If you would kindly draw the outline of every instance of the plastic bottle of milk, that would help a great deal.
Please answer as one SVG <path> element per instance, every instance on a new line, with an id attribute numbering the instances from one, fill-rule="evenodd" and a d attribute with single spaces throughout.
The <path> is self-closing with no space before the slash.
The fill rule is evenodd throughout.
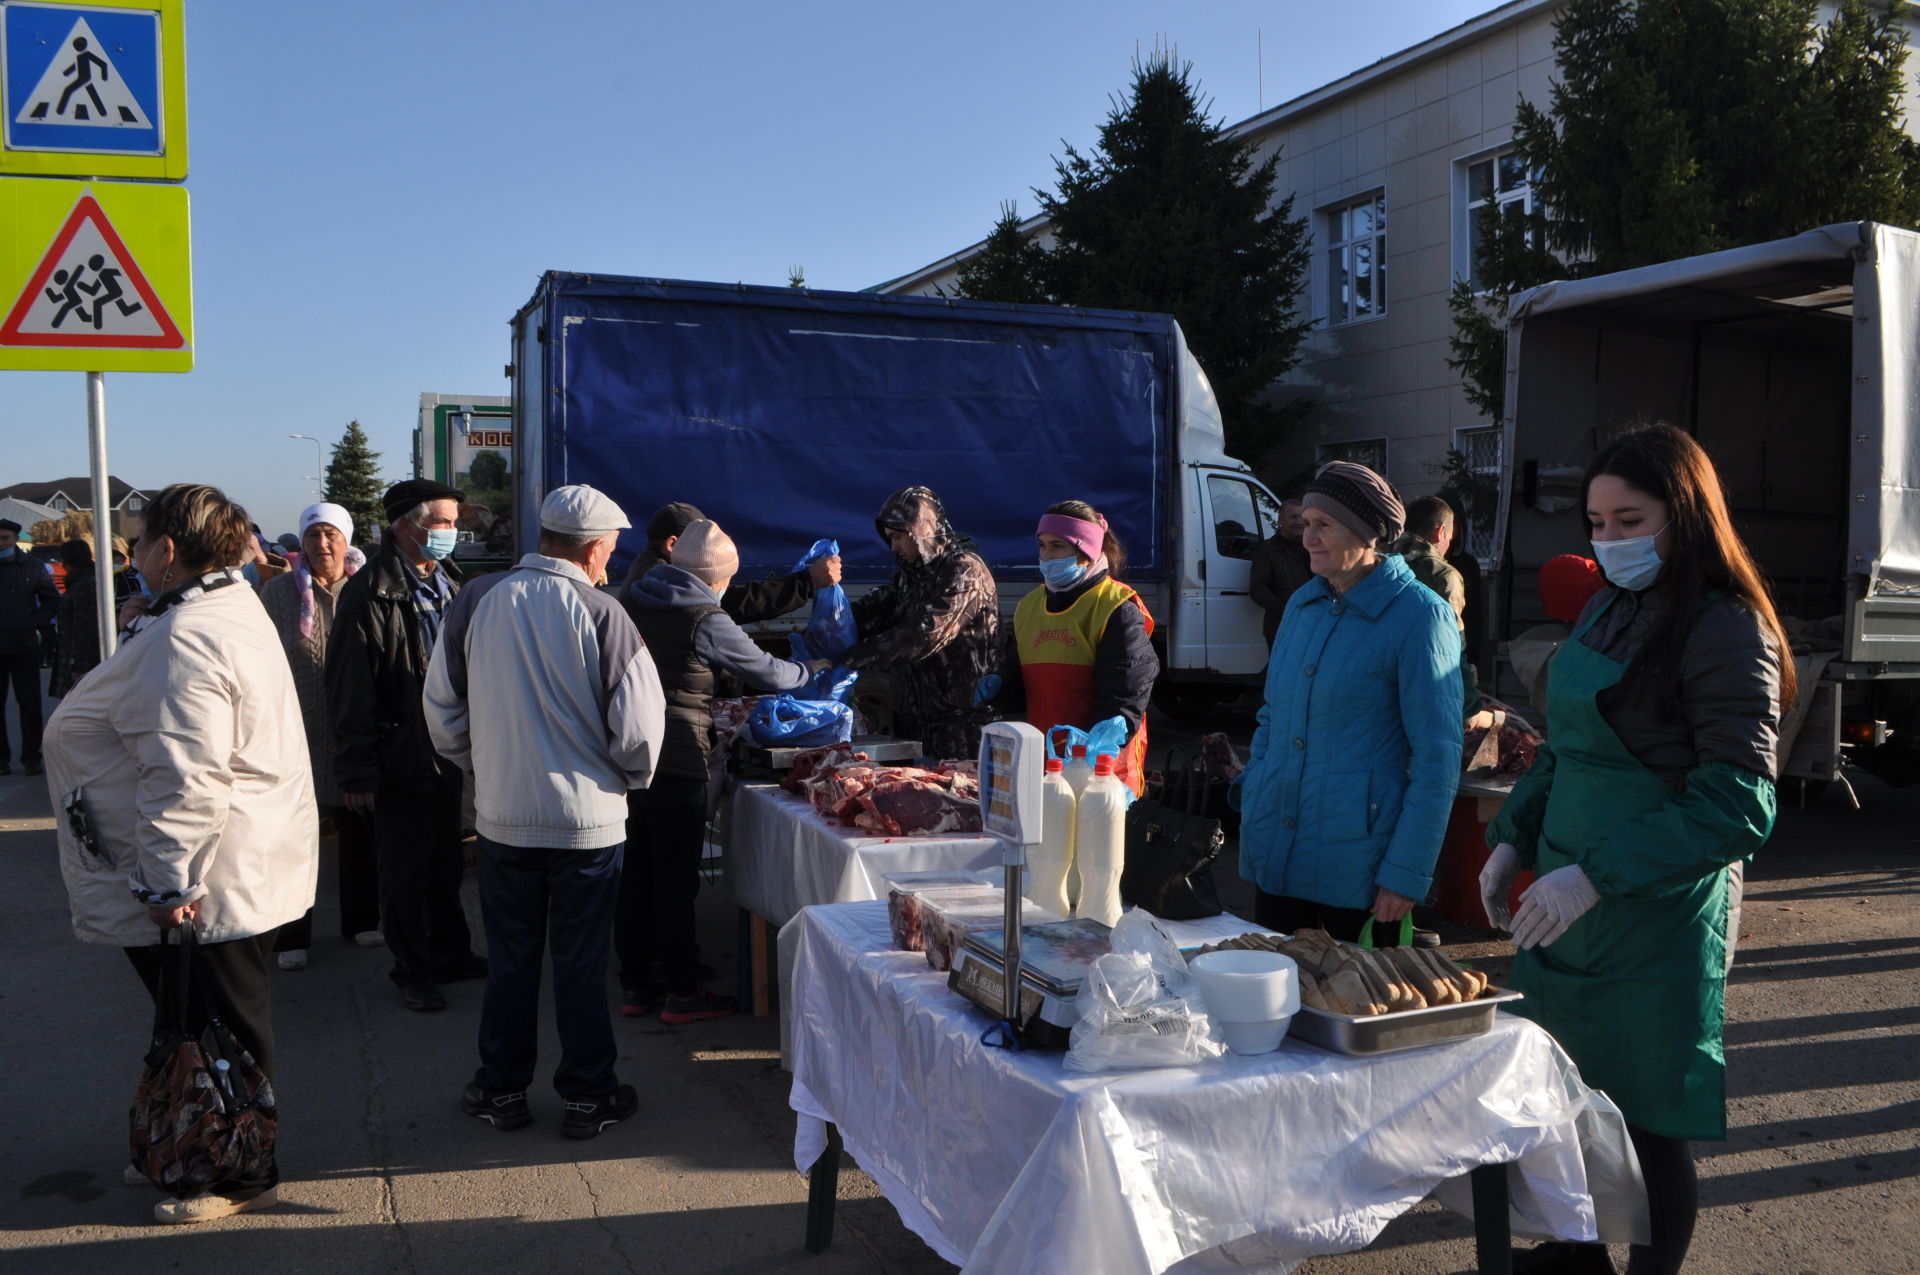
<path id="1" fill-rule="evenodd" d="M 1064 765 L 1064 778 L 1072 789 L 1077 799 L 1085 789 L 1093 774 L 1091 764 L 1087 755 L 1086 744 L 1077 744 L 1072 746 L 1070 759 Z"/>
<path id="2" fill-rule="evenodd" d="M 1119 885 L 1124 863 L 1124 824 L 1128 790 L 1114 774 L 1114 757 L 1103 753 L 1096 761 L 1093 773 L 1076 807 L 1075 862 L 1081 883 L 1076 915 L 1114 925 L 1120 918 L 1122 910 Z"/>
<path id="3" fill-rule="evenodd" d="M 1029 852 L 1027 898 L 1065 918 L 1072 914 L 1067 887 L 1068 875 L 1074 860 L 1076 801 L 1075 794 L 1064 778 L 1062 760 L 1050 757 L 1046 762 L 1041 795 L 1042 817 L 1041 842 Z"/>

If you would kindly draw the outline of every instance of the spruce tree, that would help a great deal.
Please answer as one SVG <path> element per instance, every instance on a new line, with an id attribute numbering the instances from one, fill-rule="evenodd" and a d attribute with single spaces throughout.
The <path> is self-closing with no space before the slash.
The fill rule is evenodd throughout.
<path id="1" fill-rule="evenodd" d="M 372 451 L 367 437 L 358 420 L 349 423 L 341 439 L 334 447 L 325 475 L 324 499 L 347 509 L 354 522 L 354 544 L 366 545 L 377 540 L 386 522 L 380 498 L 385 489 L 377 468 L 380 454 Z"/>
<path id="2" fill-rule="evenodd" d="M 1501 414 L 1506 300 L 1513 292 L 1554 277 L 1582 277 L 1784 237 L 1826 224 L 1869 219 L 1910 226 L 1920 222 L 1920 150 L 1902 129 L 1902 74 L 1908 46 L 1894 5 L 1875 10 L 1859 0 L 1845 0 L 1823 28 L 1815 0 L 1672 0 L 1658 5 L 1612 0 L 1569 0 L 1555 27 L 1557 75 L 1545 106 L 1519 104 L 1514 145 L 1532 172 L 1538 212 L 1491 232 L 1481 248 L 1480 275 L 1491 287 L 1484 299 L 1457 283 L 1450 303 L 1456 320 L 1451 365 L 1468 379 L 1467 396 L 1497 420 Z"/>
<path id="3" fill-rule="evenodd" d="M 960 273 L 961 296 L 1172 313 L 1219 399 L 1229 453 L 1257 462 L 1300 409 L 1275 410 L 1266 400 L 1270 385 L 1298 362 L 1298 349 L 1309 327 L 1299 305 L 1310 260 L 1308 220 L 1294 215 L 1292 195 L 1275 202 L 1279 151 L 1257 161 L 1254 141 L 1232 137 L 1209 113 L 1188 63 L 1179 63 L 1165 50 L 1135 62 L 1131 87 L 1113 106 L 1089 155 L 1067 146 L 1065 158 L 1055 158 L 1056 190 L 1034 192 L 1050 224 L 1053 244 L 1045 249 L 1020 238 L 1014 208 L 1006 205 L 983 251 Z"/>
<path id="4" fill-rule="evenodd" d="M 1002 203 L 1000 216 L 980 251 L 963 263 L 956 275 L 953 294 L 960 298 L 1027 304 L 1043 304 L 1050 300 L 1042 278 L 1046 257 L 1046 252 L 1021 232 L 1016 202 Z"/>

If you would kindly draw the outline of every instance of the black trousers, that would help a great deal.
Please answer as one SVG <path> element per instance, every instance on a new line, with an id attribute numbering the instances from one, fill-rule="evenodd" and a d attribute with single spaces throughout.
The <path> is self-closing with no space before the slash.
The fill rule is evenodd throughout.
<path id="1" fill-rule="evenodd" d="M 18 707 L 21 733 L 20 757 L 24 762 L 35 763 L 41 761 L 43 727 L 40 684 L 41 654 L 37 643 L 29 649 L 0 654 L 0 723 L 4 722 L 4 710 L 9 687 Z M 12 754 L 4 725 L 0 724 L 0 762 L 11 762 Z"/>
<path id="2" fill-rule="evenodd" d="M 622 867 L 622 846 L 580 850 L 511 847 L 481 837 L 476 848 L 476 874 L 488 944 L 488 969 L 478 1040 L 481 1061 L 474 1082 L 489 1090 L 525 1091 L 532 1082 L 537 1050 L 538 1006 L 544 949 L 550 951 L 555 1022 L 562 1052 L 552 1082 L 562 1098 L 599 1098 L 615 1092 L 617 1054 L 606 987 L 609 944 Z"/>
<path id="3" fill-rule="evenodd" d="M 456 775 L 440 777 L 410 790 L 389 784 L 378 795 L 373 817 L 380 888 L 380 907 L 386 944 L 395 959 L 390 977 L 401 987 L 430 981 L 436 972 L 448 971 L 472 958 L 471 936 L 459 895 L 464 869 L 460 837 L 461 805 L 460 777 Z"/>
<path id="4" fill-rule="evenodd" d="M 1371 908 L 1340 908 L 1297 897 L 1272 895 L 1256 889 L 1253 919 L 1257 925 L 1286 934 L 1293 934 L 1304 928 L 1321 928 L 1336 940 L 1357 941 L 1363 926 L 1372 913 Z M 1399 946 L 1399 924 L 1386 925 L 1375 922 L 1373 937 L 1376 947 Z"/>
<path id="5" fill-rule="evenodd" d="M 625 862 L 621 875 L 615 938 L 622 988 L 640 992 L 651 985 L 650 962 L 660 959 L 667 989 L 675 995 L 690 995 L 698 985 L 698 953 L 695 910 L 707 812 L 707 782 L 690 778 L 656 775 L 647 789 L 630 791 Z"/>
<path id="6" fill-rule="evenodd" d="M 379 886 L 374 836 L 369 817 L 341 806 L 320 806 L 318 816 L 333 819 L 337 857 L 337 891 L 341 937 L 350 941 L 360 932 L 380 929 Z M 311 946 L 313 908 L 301 918 L 280 928 L 274 951 L 303 950 Z"/>

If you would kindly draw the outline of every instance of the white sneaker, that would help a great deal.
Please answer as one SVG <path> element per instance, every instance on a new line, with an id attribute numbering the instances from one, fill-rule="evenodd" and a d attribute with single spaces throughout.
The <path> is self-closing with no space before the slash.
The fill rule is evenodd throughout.
<path id="1" fill-rule="evenodd" d="M 384 935 L 380 930 L 372 929 L 358 932 L 354 935 L 354 943 L 360 947 L 369 948 L 384 946 Z"/>
<path id="2" fill-rule="evenodd" d="M 308 954 L 306 949 L 292 949 L 278 953 L 277 959 L 279 969 L 288 971 L 304 969 L 308 963 Z"/>
<path id="3" fill-rule="evenodd" d="M 156 1204 L 153 1215 L 156 1222 L 163 1224 L 183 1224 L 207 1221 L 271 1207 L 277 1203 L 277 1187 L 272 1187 L 254 1197 L 243 1199 L 207 1194 L 185 1199 L 171 1198 Z"/>
<path id="4" fill-rule="evenodd" d="M 131 1164 L 124 1166 L 122 1180 L 125 1185 L 135 1187 L 152 1185 L 145 1172 Z"/>

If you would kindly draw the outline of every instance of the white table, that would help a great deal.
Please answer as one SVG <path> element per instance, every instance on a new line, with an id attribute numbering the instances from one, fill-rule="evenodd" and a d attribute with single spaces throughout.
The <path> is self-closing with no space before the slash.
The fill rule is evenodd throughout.
<path id="1" fill-rule="evenodd" d="M 770 975 L 766 923 L 779 928 L 805 906 L 886 898 L 885 874 L 908 871 L 964 869 L 998 871 L 1002 853 L 1000 840 L 981 834 L 927 834 L 893 837 L 872 836 L 821 817 L 806 800 L 769 783 L 741 783 L 731 797 L 724 833 L 726 877 L 730 894 L 743 911 L 741 1000 L 765 1015 Z"/>
<path id="2" fill-rule="evenodd" d="M 1583 1086 L 1566 1055 L 1534 1024 L 1502 1013 L 1484 1036 L 1373 1058 L 1344 1058 L 1290 1038 L 1277 1053 L 1251 1058 L 1228 1056 L 1194 1067 L 1089 1075 L 1066 1072 L 1060 1053 L 1008 1052 L 981 1043 L 989 1018 L 953 994 L 917 953 L 892 951 L 883 904 L 811 907 L 786 928 L 794 968 L 789 1013 L 797 1167 L 816 1170 L 808 1245 L 821 1248 L 831 1234 L 832 1173 L 841 1139 L 900 1212 L 903 1221 L 943 1257 L 974 1272 L 1139 1271 L 1288 1268 L 1306 1258 L 1365 1247 L 1389 1221 L 1446 1183 L 1473 1172 L 1484 1271 L 1505 1269 L 1509 1194 L 1516 1230 L 1578 1240 L 1597 1236 L 1589 1164 L 1608 1220 L 1642 1211 L 1637 1172 L 1617 1108 Z M 1466 1200 L 1466 1183 L 1454 1181 L 1442 1198 Z M 1604 1182 L 1597 1171 L 1617 1155 Z"/>

